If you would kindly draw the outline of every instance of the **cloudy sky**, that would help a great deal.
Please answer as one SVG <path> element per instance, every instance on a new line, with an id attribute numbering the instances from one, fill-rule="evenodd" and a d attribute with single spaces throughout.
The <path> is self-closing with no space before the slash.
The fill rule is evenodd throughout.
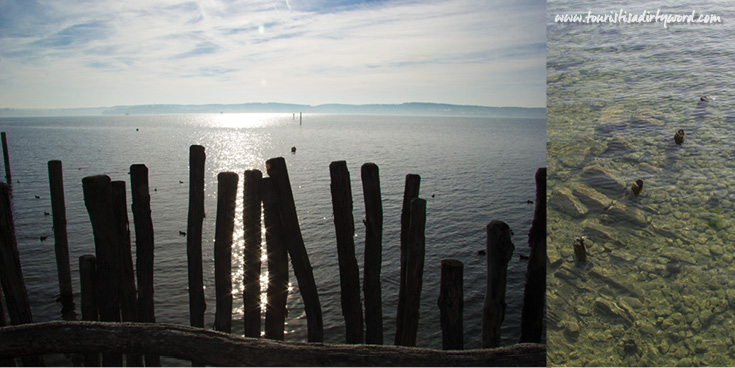
<path id="1" fill-rule="evenodd" d="M 464 0 L 435 1 L 431 0 L 386 1 L 334 0 L 200 0 L 187 2 L 167 0 L 128 1 L 110 0 L 0 0 L 0 108 L 39 108 L 88 107 L 145 104 L 184 104 L 276 102 L 307 104 L 344 103 L 350 104 L 428 102 L 496 106 L 545 107 L 545 2 L 541 0 L 502 1 Z"/>

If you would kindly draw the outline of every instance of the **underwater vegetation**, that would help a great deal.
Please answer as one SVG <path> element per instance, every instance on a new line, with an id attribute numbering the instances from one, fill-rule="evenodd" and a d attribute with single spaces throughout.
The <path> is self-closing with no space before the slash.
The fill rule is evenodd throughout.
<path id="1" fill-rule="evenodd" d="M 710 96 L 703 86 L 717 91 L 735 91 L 735 80 L 709 79 L 708 71 L 683 73 L 678 60 L 666 56 L 655 39 L 630 36 L 644 28 L 549 25 L 547 73 L 547 164 L 549 175 L 547 313 L 548 364 L 552 365 L 593 366 L 666 366 L 735 365 L 735 201 L 735 150 L 732 146 L 735 105 L 731 92 Z M 714 54 L 713 66 L 725 65 Z M 653 63 L 664 64 L 651 72 Z M 584 256 L 578 251 L 583 244 Z"/>

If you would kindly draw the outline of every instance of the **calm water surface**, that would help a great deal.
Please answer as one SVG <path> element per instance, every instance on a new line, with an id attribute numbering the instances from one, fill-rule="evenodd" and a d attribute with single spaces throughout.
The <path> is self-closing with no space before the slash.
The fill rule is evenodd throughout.
<path id="1" fill-rule="evenodd" d="M 155 239 L 155 304 L 157 322 L 188 324 L 186 239 L 178 233 L 186 230 L 188 205 L 188 146 L 198 143 L 206 148 L 205 217 L 203 243 L 208 328 L 214 324 L 214 290 L 213 243 L 215 226 L 217 174 L 226 170 L 240 174 L 240 193 L 245 169 L 265 170 L 265 160 L 281 156 L 286 158 L 303 236 L 312 265 L 324 315 L 325 342 L 344 342 L 344 324 L 341 313 L 336 246 L 329 185 L 329 162 L 346 159 L 351 175 L 354 207 L 356 252 L 362 275 L 364 232 L 364 208 L 359 166 L 370 161 L 379 165 L 384 214 L 382 282 L 385 342 L 393 343 L 399 272 L 399 222 L 406 173 L 421 174 L 421 197 L 427 199 L 426 256 L 418 346 L 441 348 L 438 306 L 440 260 L 452 257 L 465 263 L 465 348 L 479 348 L 481 310 L 485 285 L 485 258 L 475 253 L 485 247 L 485 226 L 494 218 L 507 222 L 514 231 L 515 252 L 509 267 L 507 313 L 503 328 L 503 345 L 515 344 L 519 337 L 520 313 L 526 261 L 519 259 L 519 254 L 528 255 L 527 236 L 535 207 L 525 201 L 535 199 L 534 171 L 545 166 L 545 121 L 516 119 L 305 115 L 302 127 L 288 114 L 215 114 L 205 115 L 124 116 L 0 119 L 0 126 L 8 135 L 13 177 L 14 211 L 21 260 L 35 321 L 60 320 L 60 305 L 55 302 L 58 290 L 53 249 L 52 221 L 48 186 L 47 160 L 58 159 L 63 161 L 70 248 L 76 305 L 80 306 L 77 257 L 94 251 L 91 227 L 83 202 L 81 181 L 84 176 L 101 174 L 129 182 L 129 165 L 139 163 L 148 165 Z M 238 195 L 232 279 L 234 288 L 233 333 L 242 334 L 242 194 Z M 295 281 L 288 300 L 287 341 L 306 341 L 306 318 Z M 46 242 L 39 241 L 40 236 L 50 236 Z M 292 146 L 298 147 L 295 155 L 290 152 Z"/>
<path id="2" fill-rule="evenodd" d="M 548 318 L 549 362 L 553 365 L 590 366 L 620 366 L 643 365 L 666 366 L 735 365 L 735 220 L 735 151 L 732 144 L 735 134 L 735 71 L 732 66 L 735 55 L 735 9 L 730 2 L 644 2 L 621 1 L 599 4 L 554 0 L 548 2 L 547 62 L 549 199 L 549 241 Z M 621 10 L 637 14 L 658 11 L 676 14 L 716 14 L 724 20 L 720 25 L 688 24 L 671 25 L 655 24 L 553 24 L 555 13 L 607 13 Z M 585 235 L 589 259 L 585 265 L 574 261 L 572 239 Z M 643 190 L 637 198 L 631 194 L 632 183 L 643 179 Z M 680 128 L 686 134 L 682 146 L 675 145 L 673 137 Z"/>

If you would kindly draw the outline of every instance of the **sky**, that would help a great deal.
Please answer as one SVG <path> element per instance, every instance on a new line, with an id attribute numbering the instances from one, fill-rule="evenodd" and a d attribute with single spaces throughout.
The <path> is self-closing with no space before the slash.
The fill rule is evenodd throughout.
<path id="1" fill-rule="evenodd" d="M 263 102 L 277 102 L 316 105 L 330 103 L 357 104 L 423 102 L 492 106 L 545 107 L 546 20 L 545 1 L 421 0 L 366 1 L 352 0 L 206 0 L 190 1 L 152 0 L 127 1 L 111 0 L 0 0 L 0 108 L 70 108 L 149 104 L 193 104 Z"/>

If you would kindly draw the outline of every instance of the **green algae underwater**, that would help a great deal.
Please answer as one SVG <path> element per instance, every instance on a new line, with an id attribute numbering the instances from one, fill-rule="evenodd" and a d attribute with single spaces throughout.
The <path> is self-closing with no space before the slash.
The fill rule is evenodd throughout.
<path id="1" fill-rule="evenodd" d="M 720 15 L 726 22 L 711 25 L 613 24 L 554 23 L 554 14 L 610 11 L 568 1 L 548 1 L 547 38 L 547 164 L 549 175 L 547 313 L 548 363 L 553 366 L 735 366 L 735 189 L 735 74 L 732 64 L 735 54 L 735 27 L 726 21 L 735 19 L 735 8 L 719 4 L 697 4 L 697 12 Z M 584 235 L 588 258 L 586 262 L 576 262 L 573 240 Z M 655 5 L 615 4 L 628 12 L 656 11 Z M 660 10 L 685 15 L 693 10 L 675 1 Z M 639 179 L 644 183 L 638 196 L 632 193 L 632 185 Z M 679 130 L 685 132 L 680 146 L 673 139 Z"/>

